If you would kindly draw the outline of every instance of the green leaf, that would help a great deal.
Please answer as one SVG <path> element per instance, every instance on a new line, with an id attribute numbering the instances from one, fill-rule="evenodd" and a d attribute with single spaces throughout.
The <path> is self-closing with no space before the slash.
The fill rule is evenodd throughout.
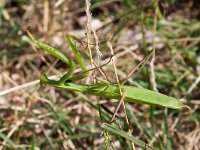
<path id="1" fill-rule="evenodd" d="M 153 147 L 148 145 L 140 140 L 134 137 L 129 135 L 125 132 L 109 124 L 105 123 L 103 123 L 102 126 L 102 128 L 108 131 L 124 138 L 133 142 L 137 145 L 145 149 L 150 150 L 157 150 L 157 149 Z"/>

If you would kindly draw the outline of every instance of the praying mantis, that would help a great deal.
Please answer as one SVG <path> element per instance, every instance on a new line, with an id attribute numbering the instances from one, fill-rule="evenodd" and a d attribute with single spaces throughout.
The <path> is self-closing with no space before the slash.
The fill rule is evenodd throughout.
<path id="1" fill-rule="evenodd" d="M 26 31 L 27 33 L 32 42 L 38 47 L 49 53 L 65 63 L 66 64 L 70 66 L 70 67 L 69 71 L 62 76 L 59 80 L 55 80 L 49 79 L 47 75 L 44 73 L 41 74 L 40 81 L 41 84 L 50 85 L 61 89 L 81 92 L 85 94 L 89 94 L 103 97 L 108 98 L 120 99 L 121 97 L 118 84 L 107 83 L 103 82 L 98 83 L 89 85 L 85 85 L 77 84 L 75 82 L 85 78 L 88 74 L 88 70 L 86 70 L 86 67 L 82 56 L 79 49 L 76 45 L 75 40 L 77 41 L 76 37 L 70 34 L 66 34 L 66 38 L 71 48 L 82 71 L 81 75 L 75 76 L 73 76 L 74 72 L 77 67 L 76 63 L 66 57 L 61 51 L 41 42 L 35 39 L 32 35 L 27 29 Z M 156 92 L 142 88 L 135 87 L 122 84 L 120 84 L 121 91 L 126 93 L 124 100 L 128 102 L 144 104 L 153 105 L 169 108 L 176 109 L 180 109 L 184 107 L 183 103 L 181 100 Z"/>

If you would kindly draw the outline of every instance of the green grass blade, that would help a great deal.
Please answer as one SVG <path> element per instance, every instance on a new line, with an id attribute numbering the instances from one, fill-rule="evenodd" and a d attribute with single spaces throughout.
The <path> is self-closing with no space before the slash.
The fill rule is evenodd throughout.
<path id="1" fill-rule="evenodd" d="M 165 114 L 163 114 L 164 116 L 164 130 L 165 134 L 167 137 L 166 136 L 167 139 L 166 150 L 170 150 L 173 149 L 172 146 L 171 138 L 169 126 L 168 122 L 167 118 L 168 120 L 168 112 L 166 109 L 163 113 Z"/>
<path id="2" fill-rule="evenodd" d="M 46 131 L 43 127 L 42 125 L 41 127 L 46 138 L 48 142 L 50 147 L 51 147 L 52 150 L 56 150 L 56 148 L 52 141 L 51 137 L 48 135 Z"/>
<path id="3" fill-rule="evenodd" d="M 15 143 L 9 138 L 6 137 L 6 135 L 0 132 L 0 139 L 3 139 L 1 140 L 6 141 L 6 145 L 9 147 L 15 147 Z"/>
<path id="4" fill-rule="evenodd" d="M 145 149 L 152 150 L 157 150 L 157 149 L 153 147 L 148 145 L 140 140 L 134 137 L 129 135 L 125 132 L 109 124 L 105 123 L 103 125 L 102 123 L 102 128 L 117 135 L 129 140 L 133 142 L 137 145 Z"/>
<path id="5" fill-rule="evenodd" d="M 4 149 L 12 149 L 23 150 L 27 149 L 27 147 L 26 149 L 27 145 L 21 144 L 16 144 L 12 139 L 7 137 L 6 135 L 1 132 L 0 133 L 0 142 L 1 140 L 6 141 L 3 147 L 5 147 L 2 149 L 6 148 Z"/>

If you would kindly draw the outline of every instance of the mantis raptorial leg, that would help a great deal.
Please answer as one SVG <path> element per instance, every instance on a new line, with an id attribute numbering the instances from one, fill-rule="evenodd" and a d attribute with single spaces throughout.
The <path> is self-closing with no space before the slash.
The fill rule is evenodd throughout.
<path id="1" fill-rule="evenodd" d="M 69 71 L 65 74 L 57 81 L 49 79 L 45 73 L 42 73 L 41 78 L 41 83 L 44 84 L 50 84 L 52 85 L 65 83 L 67 80 L 75 82 L 75 81 L 80 80 L 86 77 L 87 73 L 85 65 L 82 57 L 80 53 L 80 51 L 73 40 L 71 39 L 75 39 L 76 40 L 73 35 L 67 34 L 66 36 L 68 43 L 69 43 L 72 50 L 82 70 L 82 74 L 78 76 L 70 78 L 73 74 L 77 66 L 74 62 L 68 59 L 61 51 L 43 43 L 39 41 L 35 40 L 35 39 L 32 35 L 27 29 L 26 31 L 30 38 L 32 42 L 40 48 L 55 56 L 55 57 L 59 59 L 65 63 L 70 66 L 70 67 Z"/>

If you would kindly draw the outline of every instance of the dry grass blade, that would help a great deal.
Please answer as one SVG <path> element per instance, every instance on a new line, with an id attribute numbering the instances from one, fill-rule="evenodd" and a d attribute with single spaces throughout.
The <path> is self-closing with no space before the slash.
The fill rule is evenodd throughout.
<path id="1" fill-rule="evenodd" d="M 28 149 L 32 150 L 47 149 L 86 149 L 90 146 L 94 149 L 134 149 L 132 142 L 135 142 L 135 149 L 147 149 L 153 147 L 160 149 L 193 149 L 198 150 L 200 145 L 199 116 L 200 103 L 199 72 L 200 59 L 199 46 L 200 39 L 199 2 L 194 0 L 186 1 L 166 1 L 150 0 L 146 1 L 120 0 L 94 0 L 74 1 L 58 0 L 54 1 L 46 0 L 41 1 L 29 0 L 1 0 L 0 5 L 0 88 L 0 149 Z M 65 38 L 67 33 L 71 33 L 71 45 L 77 48 L 85 62 L 80 67 L 85 68 L 88 78 L 74 81 L 70 78 L 57 88 L 48 85 L 40 87 L 38 78 L 44 70 L 51 80 L 59 80 L 60 76 L 70 69 L 70 64 L 66 65 L 58 59 L 39 49 L 38 42 L 45 44 L 55 56 L 53 49 L 57 51 L 56 56 L 66 56 L 78 66 L 76 57 L 72 52 L 68 42 Z M 113 57 L 116 69 L 114 74 L 109 48 L 106 44 L 108 38 L 112 45 L 115 53 Z M 35 36 L 30 39 L 22 28 L 31 26 L 31 33 Z M 75 70 L 73 77 L 80 76 L 83 72 L 80 68 Z M 115 120 L 110 124 L 103 124 L 103 128 L 99 127 L 104 121 L 109 123 L 111 119 Z M 160 93 L 145 89 L 158 90 Z M 102 130 L 104 134 L 100 137 Z M 100 51 L 103 55 L 100 58 Z M 52 49 L 47 45 L 51 45 Z M 124 101 L 126 105 L 122 105 Z"/>

